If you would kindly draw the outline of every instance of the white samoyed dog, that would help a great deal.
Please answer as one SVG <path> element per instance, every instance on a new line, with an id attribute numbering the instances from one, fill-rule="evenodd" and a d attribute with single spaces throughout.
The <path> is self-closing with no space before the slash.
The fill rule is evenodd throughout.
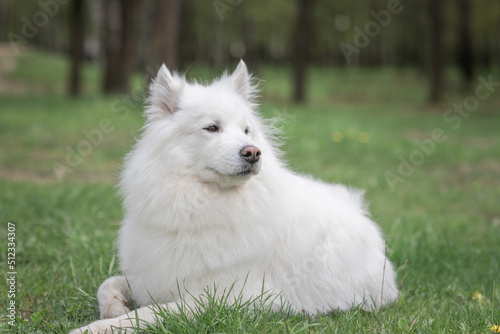
<path id="1" fill-rule="evenodd" d="M 123 276 L 111 277 L 102 284 L 97 294 L 102 319 L 70 333 L 110 333 L 112 328 L 125 328 L 158 321 L 155 311 L 161 307 L 175 313 L 181 300 L 189 306 L 210 287 L 222 293 L 232 287 L 234 298 L 254 299 L 266 291 L 280 297 L 275 299 L 297 311 L 304 310 L 312 314 L 343 310 L 358 306 L 370 311 L 397 299 L 398 294 L 393 267 L 385 254 L 385 244 L 378 226 L 369 218 L 362 192 L 341 185 L 329 184 L 290 171 L 280 159 L 272 128 L 258 115 L 256 101 L 257 87 L 242 60 L 235 71 L 207 85 L 187 81 L 162 66 L 150 89 L 149 104 L 145 112 L 147 120 L 143 134 L 126 160 L 120 184 L 123 197 L 124 215 L 118 242 L 120 264 Z M 144 306 L 131 312 L 131 295 L 135 303 Z"/>

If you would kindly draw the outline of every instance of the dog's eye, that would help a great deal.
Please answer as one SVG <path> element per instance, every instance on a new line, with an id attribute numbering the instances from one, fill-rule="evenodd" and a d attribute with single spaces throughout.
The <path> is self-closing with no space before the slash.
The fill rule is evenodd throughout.
<path id="1" fill-rule="evenodd" d="M 219 132 L 219 126 L 215 125 L 211 125 L 203 129 L 208 131 L 211 132 Z"/>
<path id="2" fill-rule="evenodd" d="M 248 134 L 249 132 L 249 128 L 246 128 L 244 132 L 246 133 L 244 134 Z"/>

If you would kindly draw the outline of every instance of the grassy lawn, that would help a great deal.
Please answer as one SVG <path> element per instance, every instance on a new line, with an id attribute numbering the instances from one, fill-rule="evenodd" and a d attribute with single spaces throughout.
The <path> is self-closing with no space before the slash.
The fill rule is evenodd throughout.
<path id="1" fill-rule="evenodd" d="M 310 77 L 310 103 L 297 106 L 288 100 L 290 76 L 286 69 L 263 67 L 258 74 L 264 80 L 262 110 L 266 117 L 280 116 L 284 119 L 283 146 L 290 168 L 327 180 L 365 189 L 375 220 L 381 225 L 389 246 L 389 256 L 397 268 L 402 287 L 400 301 L 380 312 L 370 314 L 357 310 L 318 317 L 250 310 L 244 305 L 232 308 L 219 301 L 193 319 L 169 315 L 163 329 L 152 329 L 150 333 L 382 333 L 487 333 L 500 321 L 500 86 L 459 124 L 442 118 L 453 103 L 462 104 L 471 93 L 461 91 L 453 71 L 449 76 L 450 92 L 440 107 L 425 104 L 427 90 L 425 78 L 413 70 L 312 69 Z M 140 89 L 132 96 L 99 97 L 98 92 L 98 73 L 91 65 L 85 69 L 85 98 L 71 99 L 64 95 L 66 63 L 63 58 L 30 50 L 15 59 L 17 66 L 0 76 L 0 178 L 1 255 L 0 270 L 5 279 L 0 280 L 0 327 L 9 333 L 62 333 L 98 318 L 95 294 L 100 283 L 111 275 L 119 273 L 115 250 L 115 238 L 122 212 L 115 188 L 121 161 L 142 127 Z M 8 221 L 15 224 L 16 271 L 15 298 L 8 298 L 8 277 Z M 214 71 L 193 66 L 187 76 L 209 78 Z M 15 326 L 10 326 L 7 309 L 13 299 L 16 303 Z M 442 129 L 439 141 L 432 140 L 434 129 Z M 73 152 L 85 152 L 80 160 Z M 492 78 L 500 80 L 497 72 Z"/>

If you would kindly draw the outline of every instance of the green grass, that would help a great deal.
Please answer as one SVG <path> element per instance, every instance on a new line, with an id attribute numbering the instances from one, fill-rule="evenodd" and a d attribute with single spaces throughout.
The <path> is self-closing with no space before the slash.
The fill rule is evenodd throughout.
<path id="1" fill-rule="evenodd" d="M 246 303 L 232 307 L 217 299 L 193 318 L 167 314 L 164 329 L 150 329 L 150 333 L 382 333 L 488 333 L 492 325 L 500 323 L 500 134 L 500 95 L 497 91 L 454 131 L 442 118 L 443 112 L 455 103 L 461 103 L 467 93 L 459 91 L 457 82 L 439 107 L 425 104 L 426 79 L 413 70 L 312 69 L 310 77 L 310 103 L 296 106 L 288 100 L 290 75 L 284 68 L 263 67 L 258 74 L 264 81 L 262 110 L 266 117 L 281 116 L 285 119 L 283 148 L 290 168 L 327 180 L 366 189 L 374 218 L 381 226 L 388 241 L 390 257 L 398 271 L 402 289 L 399 302 L 379 312 L 370 314 L 356 310 L 317 317 L 250 309 Z M 16 223 L 16 327 L 9 326 L 5 315 L 8 303 L 6 278 L 0 281 L 1 326 L 8 333 L 62 333 L 98 318 L 95 294 L 100 283 L 111 275 L 119 273 L 115 251 L 116 232 L 122 215 L 115 187 L 121 161 L 139 133 L 142 123 L 139 104 L 130 107 L 126 116 L 112 107 L 125 101 L 119 97 L 101 98 L 98 94 L 99 74 L 93 66 L 86 67 L 86 97 L 71 100 L 63 95 L 67 64 L 63 58 L 38 52 L 29 52 L 19 57 L 17 69 L 4 78 L 27 87 L 23 92 L 0 92 L 0 207 L 2 248 L 0 270 L 7 276 L 7 221 Z M 414 172 L 391 190 L 384 176 L 385 171 L 397 172 L 400 155 L 406 158 L 417 148 L 415 142 L 430 138 L 433 128 L 442 128 L 448 137 Z M 113 126 L 80 162 L 57 177 L 53 163 L 65 164 L 68 149 L 76 149 L 86 138 L 83 132 L 96 130 L 104 118 Z M 194 66 L 187 74 L 208 78 L 214 71 Z"/>

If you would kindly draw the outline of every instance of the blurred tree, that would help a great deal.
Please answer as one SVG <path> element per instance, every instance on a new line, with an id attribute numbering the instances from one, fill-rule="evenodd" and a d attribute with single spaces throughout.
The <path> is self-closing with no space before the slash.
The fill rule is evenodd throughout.
<path id="1" fill-rule="evenodd" d="M 477 61 L 481 66 L 488 68 L 494 67 L 500 65 L 500 40 L 499 36 L 500 26 L 500 1 L 482 0 L 475 0 L 471 2 L 472 7 L 472 30 L 474 54 Z"/>
<path id="2" fill-rule="evenodd" d="M 9 9 L 10 5 L 8 1 L 0 0 L 0 36 L 8 36 L 8 23 L 7 25 L 9 14 Z"/>
<path id="3" fill-rule="evenodd" d="M 255 21 L 250 18 L 246 15 L 241 22 L 243 44 L 245 48 L 243 55 L 239 57 L 244 57 L 248 67 L 253 73 L 257 72 L 259 67 L 260 59 L 258 51 L 258 42 L 256 38 L 256 28 Z"/>
<path id="4" fill-rule="evenodd" d="M 149 35 L 149 51 L 146 57 L 149 68 L 156 70 L 164 63 L 170 69 L 176 69 L 179 65 L 179 33 L 181 21 L 181 0 L 153 0 L 152 7 L 152 20 Z"/>
<path id="5" fill-rule="evenodd" d="M 297 0 L 297 9 L 296 28 L 294 34 L 293 62 L 294 80 L 293 79 L 294 87 L 294 91 L 293 98 L 295 102 L 302 102 L 306 100 L 305 92 L 306 94 L 307 67 L 309 60 L 311 44 L 312 26 L 313 18 L 311 16 L 314 0 Z"/>
<path id="6" fill-rule="evenodd" d="M 387 28 L 383 26 L 379 29 L 382 31 L 378 35 L 371 39 L 370 43 L 367 47 L 365 52 L 362 53 L 362 59 L 365 58 L 364 62 L 367 66 L 371 66 L 375 67 L 383 65 L 382 52 L 383 45 L 388 44 L 384 41 L 384 37 L 388 34 L 388 29 L 384 29 Z M 377 0 L 369 0 L 368 9 L 370 13 L 379 11 L 380 5 Z M 374 20 L 372 16 L 367 15 L 367 22 Z M 388 21 L 387 25 L 392 21 Z M 394 23 L 394 18 L 391 18 L 393 21 Z"/>
<path id="7" fill-rule="evenodd" d="M 457 4 L 459 8 L 458 28 L 459 42 L 457 53 L 458 57 L 458 63 L 463 75 L 465 81 L 468 86 L 472 85 L 473 75 L 473 48 L 471 38 L 471 7 L 470 0 L 458 0 Z"/>
<path id="8" fill-rule="evenodd" d="M 105 52 L 104 77 L 103 88 L 103 93 L 127 93 L 130 89 L 130 77 L 135 64 L 136 54 L 136 41 L 137 23 L 136 17 L 139 1 L 137 0 L 103 0 L 103 13 L 102 17 L 103 37 L 102 45 L 104 46 Z"/>
<path id="9" fill-rule="evenodd" d="M 71 3 L 71 18 L 72 23 L 71 29 L 70 46 L 69 50 L 71 62 L 69 85 L 69 93 L 73 96 L 79 96 L 81 93 L 81 66 L 84 56 L 84 41 L 85 29 L 84 24 L 85 20 L 84 9 L 84 0 L 73 0 Z"/>
<path id="10" fill-rule="evenodd" d="M 430 39 L 430 95 L 430 101 L 433 103 L 440 101 L 442 95 L 443 85 L 443 36 L 442 32 L 443 28 L 443 0 L 428 0 L 427 3 L 430 21 L 429 29 Z"/>
<path id="11" fill-rule="evenodd" d="M 343 42 L 354 45 L 359 31 L 364 31 L 370 22 L 380 22 L 373 13 L 385 12 L 393 2 L 385 0 L 316 0 L 312 1 L 294 0 L 254 0 L 250 1 L 230 0 L 88 0 L 82 2 L 86 12 L 84 18 L 85 34 L 84 57 L 103 62 L 103 92 L 123 92 L 128 90 L 130 72 L 135 68 L 156 67 L 164 61 L 171 67 L 186 68 L 195 63 L 220 67 L 234 66 L 239 58 L 244 58 L 252 72 L 258 63 L 281 65 L 290 62 L 293 66 L 293 94 L 300 100 L 305 98 L 306 72 L 307 64 L 334 66 L 347 66 L 346 58 L 339 45 Z M 500 1 L 482 0 L 399 1 L 403 12 L 391 16 L 387 24 L 381 24 L 380 33 L 372 33 L 369 42 L 354 56 L 350 66 L 391 66 L 428 68 L 432 84 L 430 91 L 433 100 L 438 100 L 442 90 L 442 69 L 448 66 L 457 66 L 468 80 L 474 77 L 474 65 L 489 69 L 499 64 L 500 54 Z M 79 40 L 72 37 L 78 25 L 73 13 L 74 0 L 60 0 L 20 1 L 0 0 L 0 41 L 7 41 L 16 51 L 22 46 L 38 46 L 52 51 L 67 52 Z M 134 17 L 140 13 L 140 21 Z"/>

